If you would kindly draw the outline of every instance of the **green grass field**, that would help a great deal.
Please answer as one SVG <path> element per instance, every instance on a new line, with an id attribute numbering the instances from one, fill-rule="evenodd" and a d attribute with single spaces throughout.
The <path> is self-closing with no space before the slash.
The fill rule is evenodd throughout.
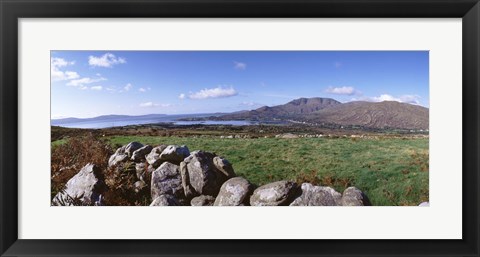
<path id="1" fill-rule="evenodd" d="M 428 138 L 417 139 L 401 138 L 366 139 L 356 138 L 308 138 L 286 139 L 269 138 L 247 139 L 232 139 L 177 137 L 121 136 L 107 137 L 109 144 L 115 147 L 134 141 L 152 145 L 167 144 L 187 145 L 191 151 L 200 150 L 214 152 L 226 158 L 232 163 L 236 173 L 257 185 L 262 185 L 266 183 L 286 179 L 301 182 L 305 181 L 320 185 L 326 185 L 331 186 L 341 192 L 348 186 L 356 186 L 367 194 L 374 205 L 417 205 L 423 201 L 428 201 L 429 187 L 429 157 Z"/>

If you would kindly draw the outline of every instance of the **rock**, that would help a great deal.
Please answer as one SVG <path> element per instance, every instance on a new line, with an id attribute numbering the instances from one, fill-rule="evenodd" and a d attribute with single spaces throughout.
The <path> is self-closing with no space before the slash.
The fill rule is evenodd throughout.
<path id="1" fill-rule="evenodd" d="M 184 159 L 188 173 L 188 176 L 190 184 L 194 190 L 196 195 L 209 195 L 216 196 L 222 184 L 229 178 L 224 173 L 217 169 L 213 162 L 215 155 L 211 153 L 202 151 L 194 151 L 188 157 Z"/>
<path id="2" fill-rule="evenodd" d="M 217 206 L 232 206 L 249 205 L 249 197 L 253 191 L 254 187 L 250 182 L 245 179 L 241 177 L 235 177 L 228 180 L 221 186 L 220 191 L 217 197 L 216 197 L 214 205 Z"/>
<path id="3" fill-rule="evenodd" d="M 148 165 L 146 172 L 146 175 L 150 177 L 151 175 L 155 170 L 155 169 L 152 165 Z"/>
<path id="4" fill-rule="evenodd" d="M 293 199 L 297 190 L 297 183 L 290 181 L 280 181 L 268 184 L 267 184 L 256 189 L 250 198 L 250 205 L 255 206 L 271 206 L 288 205 Z"/>
<path id="5" fill-rule="evenodd" d="M 124 152 L 124 148 L 122 147 L 123 148 L 118 148 L 115 153 L 111 156 L 110 157 L 108 162 L 108 166 L 111 167 L 117 165 L 117 164 L 125 161 L 128 159 L 128 155 Z"/>
<path id="6" fill-rule="evenodd" d="M 299 136 L 291 133 L 286 133 L 281 135 L 280 134 L 279 138 L 290 139 L 299 138 Z"/>
<path id="7" fill-rule="evenodd" d="M 421 207 L 429 207 L 429 202 L 423 202 L 418 205 Z"/>
<path id="8" fill-rule="evenodd" d="M 309 183 L 303 183 L 301 186 L 301 195 L 294 200 L 289 206 L 336 206 L 340 205 L 340 200 L 341 202 L 342 195 L 331 187 L 315 186 Z"/>
<path id="9" fill-rule="evenodd" d="M 348 187 L 343 193 L 343 195 L 340 202 L 342 206 L 370 206 L 371 204 L 367 196 L 361 191 L 355 187 Z"/>
<path id="10" fill-rule="evenodd" d="M 104 182 L 102 173 L 98 166 L 91 164 L 87 164 L 74 176 L 65 184 L 65 189 L 57 194 L 52 201 L 52 205 L 91 205 L 103 205 L 102 195 L 106 189 L 106 186 Z"/>
<path id="11" fill-rule="evenodd" d="M 191 202 L 191 206 L 213 206 L 215 201 L 215 197 L 207 195 L 202 195 L 192 198 Z"/>
<path id="12" fill-rule="evenodd" d="M 151 182 L 151 196 L 153 200 L 161 195 L 169 194 L 177 198 L 184 198 L 184 194 L 181 177 L 180 173 L 179 166 L 168 162 L 165 162 L 158 168 L 152 173 Z"/>
<path id="13" fill-rule="evenodd" d="M 189 199 L 193 197 L 195 193 L 195 191 L 192 187 L 190 183 L 190 181 L 189 174 L 187 169 L 187 165 L 185 162 L 181 162 L 180 165 L 180 172 L 182 181 L 182 185 L 186 199 Z"/>
<path id="14" fill-rule="evenodd" d="M 103 196 L 104 195 L 99 195 L 99 197 L 97 201 L 95 201 L 94 206 L 102 206 L 104 205 Z"/>
<path id="15" fill-rule="evenodd" d="M 145 174 L 147 169 L 147 165 L 145 163 L 141 162 L 135 164 L 135 168 L 137 177 L 139 180 L 145 181 Z"/>
<path id="16" fill-rule="evenodd" d="M 167 146 L 165 145 L 159 145 L 161 146 L 154 147 L 151 151 L 146 157 L 147 162 L 155 169 L 159 167 L 162 162 L 160 159 L 160 156 L 163 151 Z"/>
<path id="17" fill-rule="evenodd" d="M 231 164 L 225 159 L 221 157 L 216 156 L 215 158 L 214 156 L 213 162 L 216 168 L 223 173 L 224 173 L 225 176 L 230 177 L 235 177 L 236 175 Z"/>
<path id="18" fill-rule="evenodd" d="M 143 181 L 140 180 L 140 181 L 135 182 L 134 185 L 134 191 L 137 193 L 139 193 L 147 188 L 147 184 Z"/>
<path id="19" fill-rule="evenodd" d="M 160 195 L 156 198 L 153 201 L 150 205 L 151 206 L 177 206 L 181 205 L 178 201 L 174 196 L 167 194 L 163 194 L 165 195 Z"/>
<path id="20" fill-rule="evenodd" d="M 130 142 L 130 143 L 117 149 L 115 153 L 109 158 L 108 165 L 110 167 L 114 166 L 129 159 L 132 156 L 133 152 L 144 146 L 140 143 L 136 142 Z"/>
<path id="21" fill-rule="evenodd" d="M 151 152 L 153 148 L 153 147 L 149 145 L 146 145 L 134 151 L 132 154 L 131 160 L 138 163 L 139 162 L 141 162 L 145 160 L 145 156 Z"/>
<path id="22" fill-rule="evenodd" d="M 134 152 L 139 149 L 143 147 L 144 145 L 138 142 L 131 142 L 125 146 L 125 155 L 126 153 L 128 157 L 131 158 Z"/>
<path id="23" fill-rule="evenodd" d="M 189 151 L 188 147 L 184 146 L 170 145 L 164 149 L 160 155 L 160 160 L 163 162 L 167 161 L 171 163 L 179 165 L 184 159 L 190 155 L 190 151 Z"/>

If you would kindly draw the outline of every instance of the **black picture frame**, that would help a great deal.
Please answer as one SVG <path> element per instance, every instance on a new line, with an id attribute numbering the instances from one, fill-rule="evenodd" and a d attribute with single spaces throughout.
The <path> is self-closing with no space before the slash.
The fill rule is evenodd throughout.
<path id="1" fill-rule="evenodd" d="M 116 1 L 96 0 L 0 0 L 1 25 L 0 30 L 1 81 L 0 92 L 0 194 L 1 201 L 0 220 L 0 256 L 190 256 L 387 256 L 479 256 L 479 224 L 478 220 L 479 196 L 479 121 L 480 25 L 480 5 L 477 0 L 299 0 L 195 0 L 122 0 Z M 457 240 L 24 240 L 18 239 L 18 208 L 17 203 L 18 191 L 18 91 L 18 18 L 56 18 L 60 17 L 106 17 L 110 18 L 149 17 L 217 17 L 228 18 L 323 17 L 414 18 L 462 18 L 463 62 L 462 108 L 463 144 L 462 177 L 463 181 L 463 240 Z"/>

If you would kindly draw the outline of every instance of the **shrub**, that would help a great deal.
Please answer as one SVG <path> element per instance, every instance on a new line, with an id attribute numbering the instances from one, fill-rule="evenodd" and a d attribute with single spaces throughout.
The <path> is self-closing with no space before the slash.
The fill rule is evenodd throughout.
<path id="1" fill-rule="evenodd" d="M 145 181 L 147 185 L 141 192 L 135 192 L 134 184 L 139 180 L 136 175 L 135 164 L 129 161 L 120 164 L 115 167 L 107 168 L 105 176 L 108 189 L 105 193 L 105 204 L 112 206 L 147 206 L 151 203 L 150 194 L 150 185 L 148 184 L 149 180 Z"/>
<path id="2" fill-rule="evenodd" d="M 108 164 L 108 160 L 113 151 L 106 143 L 92 134 L 88 134 L 81 137 L 74 137 L 70 138 L 63 144 L 52 147 L 51 154 L 51 200 L 59 192 L 64 189 L 66 183 L 70 179 L 83 167 L 88 163 L 92 163 L 98 166 L 102 170 L 106 170 Z"/>

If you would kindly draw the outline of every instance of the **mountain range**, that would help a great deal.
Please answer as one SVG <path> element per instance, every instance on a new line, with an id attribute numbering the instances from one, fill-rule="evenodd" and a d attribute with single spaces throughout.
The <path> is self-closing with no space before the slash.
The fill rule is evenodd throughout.
<path id="1" fill-rule="evenodd" d="M 113 120 L 111 121 L 122 120 L 126 120 L 131 119 L 136 120 L 140 118 L 141 119 L 155 119 L 164 117 L 168 116 L 165 114 L 149 114 L 145 115 L 134 116 L 130 115 L 105 115 L 89 118 L 75 118 L 71 117 L 67 118 L 53 119 L 51 121 L 52 125 L 60 124 L 64 124 L 80 122 L 85 122 L 104 121 Z"/>
<path id="2" fill-rule="evenodd" d="M 133 122 L 140 120 L 146 120 L 151 123 L 156 122 L 182 121 L 200 121 L 211 120 L 215 121 L 240 120 L 267 122 L 276 121 L 283 121 L 296 122 L 328 126 L 357 126 L 367 128 L 390 128 L 424 130 L 429 129 L 429 109 L 421 106 L 392 101 L 376 102 L 357 101 L 342 103 L 336 100 L 329 98 L 313 97 L 315 98 L 299 98 L 282 105 L 270 106 L 264 106 L 253 110 L 228 113 L 200 114 L 171 115 L 161 114 L 153 114 L 136 116 L 120 115 L 107 115 L 84 119 L 74 118 L 52 119 L 51 124 L 58 125 L 82 122 L 109 121 L 130 120 Z"/>
<path id="3" fill-rule="evenodd" d="M 421 106 L 393 101 L 375 102 L 358 101 L 343 103 L 330 98 L 316 98 L 299 98 L 282 105 L 272 106 L 273 107 L 264 106 L 254 110 L 234 113 L 212 117 L 212 119 L 221 120 L 246 120 L 259 121 L 282 120 L 291 120 L 319 124 L 330 124 L 352 126 L 359 126 L 373 128 L 429 129 L 429 109 Z"/>

